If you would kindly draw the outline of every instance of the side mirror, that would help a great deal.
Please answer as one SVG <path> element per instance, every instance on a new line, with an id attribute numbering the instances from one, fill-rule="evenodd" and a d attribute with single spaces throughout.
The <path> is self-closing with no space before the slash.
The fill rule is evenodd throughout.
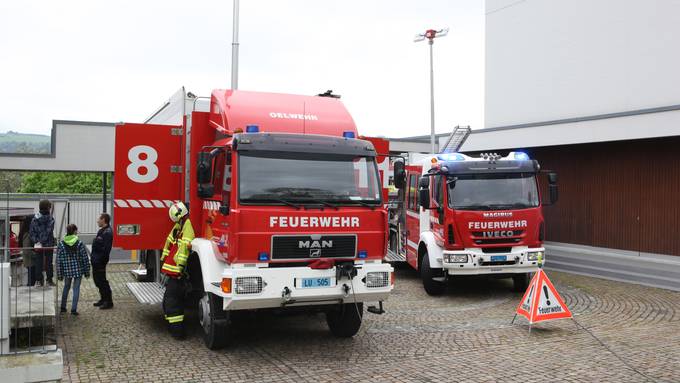
<path id="1" fill-rule="evenodd" d="M 403 161 L 395 161 L 393 164 L 394 184 L 397 189 L 403 189 L 406 185 L 406 177 L 405 166 Z"/>
<path id="2" fill-rule="evenodd" d="M 557 173 L 553 172 L 549 172 L 547 175 L 548 179 L 548 183 L 551 185 L 556 185 L 558 181 L 558 178 Z"/>
<path id="3" fill-rule="evenodd" d="M 211 153 L 207 152 L 199 152 L 198 155 L 196 174 L 197 174 L 197 184 L 203 184 L 210 183 L 212 176 L 212 158 Z"/>
<path id="4" fill-rule="evenodd" d="M 430 209 L 430 197 L 429 192 L 430 176 L 424 176 L 419 179 L 419 202 L 420 206 L 424 209 Z"/>
<path id="5" fill-rule="evenodd" d="M 214 193 L 214 186 L 211 184 L 203 183 L 205 184 L 199 184 L 198 187 L 197 193 L 199 197 L 204 199 L 213 197 Z"/>

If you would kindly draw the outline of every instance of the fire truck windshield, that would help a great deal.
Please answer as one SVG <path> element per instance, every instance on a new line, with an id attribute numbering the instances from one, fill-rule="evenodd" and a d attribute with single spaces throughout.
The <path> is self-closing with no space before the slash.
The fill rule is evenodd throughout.
<path id="1" fill-rule="evenodd" d="M 535 175 L 528 173 L 519 174 L 491 174 L 463 175 L 455 177 L 449 177 L 448 183 L 449 191 L 449 207 L 460 210 L 500 210 L 539 207 L 539 200 Z"/>
<path id="2" fill-rule="evenodd" d="M 373 157 L 311 153 L 259 152 L 248 151 L 239 154 L 239 195 L 241 203 L 291 204 L 289 203 L 301 204 L 352 205 L 381 204 L 381 193 L 377 168 Z"/>

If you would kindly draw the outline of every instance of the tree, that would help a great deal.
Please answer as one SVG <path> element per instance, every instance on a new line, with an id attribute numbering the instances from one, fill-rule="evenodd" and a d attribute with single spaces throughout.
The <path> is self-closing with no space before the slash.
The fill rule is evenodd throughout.
<path id="1" fill-rule="evenodd" d="M 57 193 L 80 194 L 94 194 L 102 192 L 102 177 L 100 173 L 55 172 L 30 172 L 23 175 L 20 188 L 17 192 L 26 193 Z M 107 191 L 111 192 L 111 176 L 109 173 L 107 183 Z"/>

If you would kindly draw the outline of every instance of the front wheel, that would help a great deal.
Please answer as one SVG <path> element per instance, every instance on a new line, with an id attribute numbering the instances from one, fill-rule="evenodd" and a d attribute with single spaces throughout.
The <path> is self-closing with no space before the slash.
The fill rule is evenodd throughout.
<path id="1" fill-rule="evenodd" d="M 363 313 L 363 303 L 348 303 L 338 305 L 339 307 L 335 310 L 328 311 L 326 314 L 327 323 L 332 334 L 336 336 L 336 337 L 347 338 L 354 336 L 359 330 L 361 326 Z"/>
<path id="2" fill-rule="evenodd" d="M 446 288 L 446 283 L 434 278 L 441 279 L 443 276 L 443 271 L 438 269 L 439 270 L 432 269 L 430 266 L 429 257 L 427 253 L 425 253 L 422 259 L 421 264 L 421 276 L 423 284 L 425 290 L 428 295 L 435 296 L 440 295 L 444 293 Z"/>
<path id="3" fill-rule="evenodd" d="M 222 309 L 222 298 L 205 291 L 203 296 L 200 300 L 198 309 L 199 323 L 203 331 L 203 337 L 206 347 L 212 350 L 216 350 L 225 347 L 228 341 L 229 319 L 229 313 Z"/>

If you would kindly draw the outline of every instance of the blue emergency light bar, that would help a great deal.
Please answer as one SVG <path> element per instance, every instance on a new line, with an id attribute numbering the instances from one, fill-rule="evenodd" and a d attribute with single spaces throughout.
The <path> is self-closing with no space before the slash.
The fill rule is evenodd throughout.
<path id="1" fill-rule="evenodd" d="M 259 131 L 259 126 L 257 125 L 247 125 L 246 128 L 246 133 L 258 133 Z"/>
<path id="2" fill-rule="evenodd" d="M 453 152 L 455 153 L 443 153 L 438 155 L 437 158 L 442 161 L 463 161 L 466 159 L 465 158 L 462 154 Z"/>
<path id="3" fill-rule="evenodd" d="M 346 138 L 355 138 L 355 133 L 351 131 L 346 131 L 344 132 L 343 133 L 343 137 Z"/>

